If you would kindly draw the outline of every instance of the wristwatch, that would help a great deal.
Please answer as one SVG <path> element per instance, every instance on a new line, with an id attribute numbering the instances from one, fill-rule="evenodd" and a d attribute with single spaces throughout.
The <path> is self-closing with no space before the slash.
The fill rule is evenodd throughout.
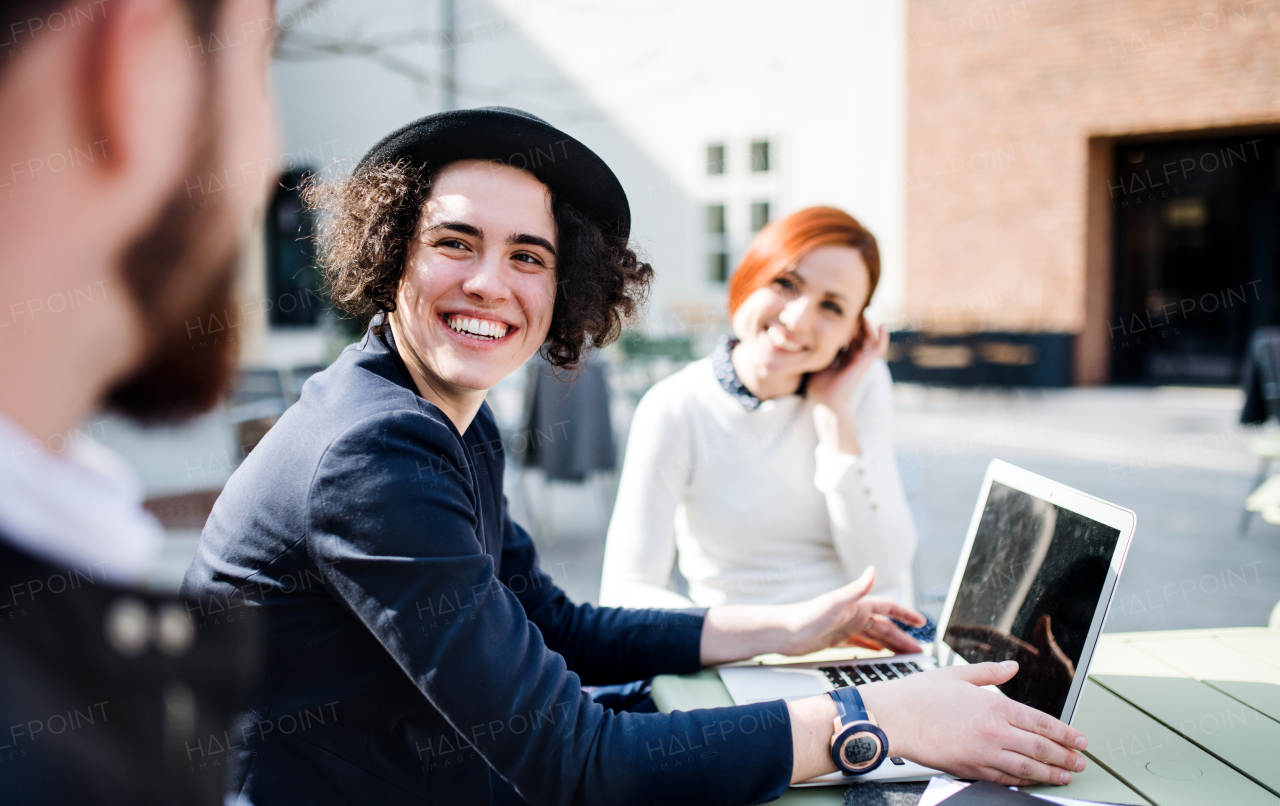
<path id="1" fill-rule="evenodd" d="M 831 741 L 830 754 L 837 767 L 847 775 L 863 775 L 877 769 L 888 755 L 888 740 L 882 729 L 876 725 L 874 719 L 868 712 L 856 687 L 849 686 L 836 689 L 828 692 L 837 707 L 837 715 L 834 720 L 834 731 Z"/>

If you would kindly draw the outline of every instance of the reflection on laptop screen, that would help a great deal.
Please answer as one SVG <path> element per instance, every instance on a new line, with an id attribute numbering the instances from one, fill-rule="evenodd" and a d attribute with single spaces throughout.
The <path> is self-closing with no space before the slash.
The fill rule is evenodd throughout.
<path id="1" fill-rule="evenodd" d="M 1120 532 L 1116 529 L 993 480 L 943 640 L 969 663 L 1015 659 L 1021 664 L 1017 676 L 999 688 L 1009 697 L 1055 716 L 1062 712 L 1099 600 Z"/>

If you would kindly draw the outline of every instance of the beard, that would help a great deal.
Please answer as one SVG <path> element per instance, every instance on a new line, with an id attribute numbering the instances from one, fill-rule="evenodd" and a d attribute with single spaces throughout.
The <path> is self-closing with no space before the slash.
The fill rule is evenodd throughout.
<path id="1" fill-rule="evenodd" d="M 106 408 L 142 424 L 174 423 L 207 411 L 217 404 L 230 385 L 238 353 L 234 337 L 192 339 L 192 332 L 204 333 L 199 323 L 215 314 L 224 318 L 234 305 L 234 278 L 240 259 L 237 224 L 227 203 L 202 208 L 201 199 L 192 200 L 186 179 L 214 173 L 219 155 L 212 104 L 208 100 L 197 124 L 198 140 L 185 170 L 154 220 L 125 248 L 121 261 L 122 280 L 144 326 L 144 354 L 128 375 L 113 383 L 105 398 Z"/>

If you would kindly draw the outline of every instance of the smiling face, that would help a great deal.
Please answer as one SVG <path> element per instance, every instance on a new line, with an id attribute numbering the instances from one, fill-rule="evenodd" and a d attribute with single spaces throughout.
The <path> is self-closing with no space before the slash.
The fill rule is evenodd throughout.
<path id="1" fill-rule="evenodd" d="M 470 160 L 449 164 L 436 176 L 408 252 L 396 295 L 396 308 L 390 318 L 397 345 L 422 394 L 443 408 L 458 424 L 454 409 L 478 408 L 485 392 L 517 369 L 543 345 L 550 326 L 556 286 L 557 233 L 549 189 L 527 172 L 489 162 Z"/>
<path id="2" fill-rule="evenodd" d="M 861 254 L 854 248 L 840 244 L 816 247 L 772 282 L 749 295 L 738 308 L 732 318 L 733 331 L 741 343 L 734 351 L 735 362 L 744 361 L 749 375 L 790 378 L 824 370 L 859 333 L 861 311 L 868 297 L 869 275 Z"/>

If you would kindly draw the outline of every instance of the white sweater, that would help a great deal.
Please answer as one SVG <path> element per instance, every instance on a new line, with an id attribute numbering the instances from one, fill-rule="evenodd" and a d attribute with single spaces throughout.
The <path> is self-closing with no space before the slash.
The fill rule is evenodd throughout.
<path id="1" fill-rule="evenodd" d="M 873 365 L 852 399 L 862 456 L 832 452 L 818 447 L 810 400 L 795 394 L 769 400 L 750 411 L 721 386 L 707 357 L 654 385 L 640 401 L 631 427 L 617 500 L 607 536 L 600 600 L 602 605 L 636 607 L 681 607 L 744 603 L 792 603 L 830 591 L 858 577 L 869 564 L 877 567 L 876 593 L 914 607 L 911 567 L 917 538 L 897 469 L 892 438 L 891 376 L 883 361 Z M 672 567 L 677 557 L 692 603 L 669 588 Z"/>

